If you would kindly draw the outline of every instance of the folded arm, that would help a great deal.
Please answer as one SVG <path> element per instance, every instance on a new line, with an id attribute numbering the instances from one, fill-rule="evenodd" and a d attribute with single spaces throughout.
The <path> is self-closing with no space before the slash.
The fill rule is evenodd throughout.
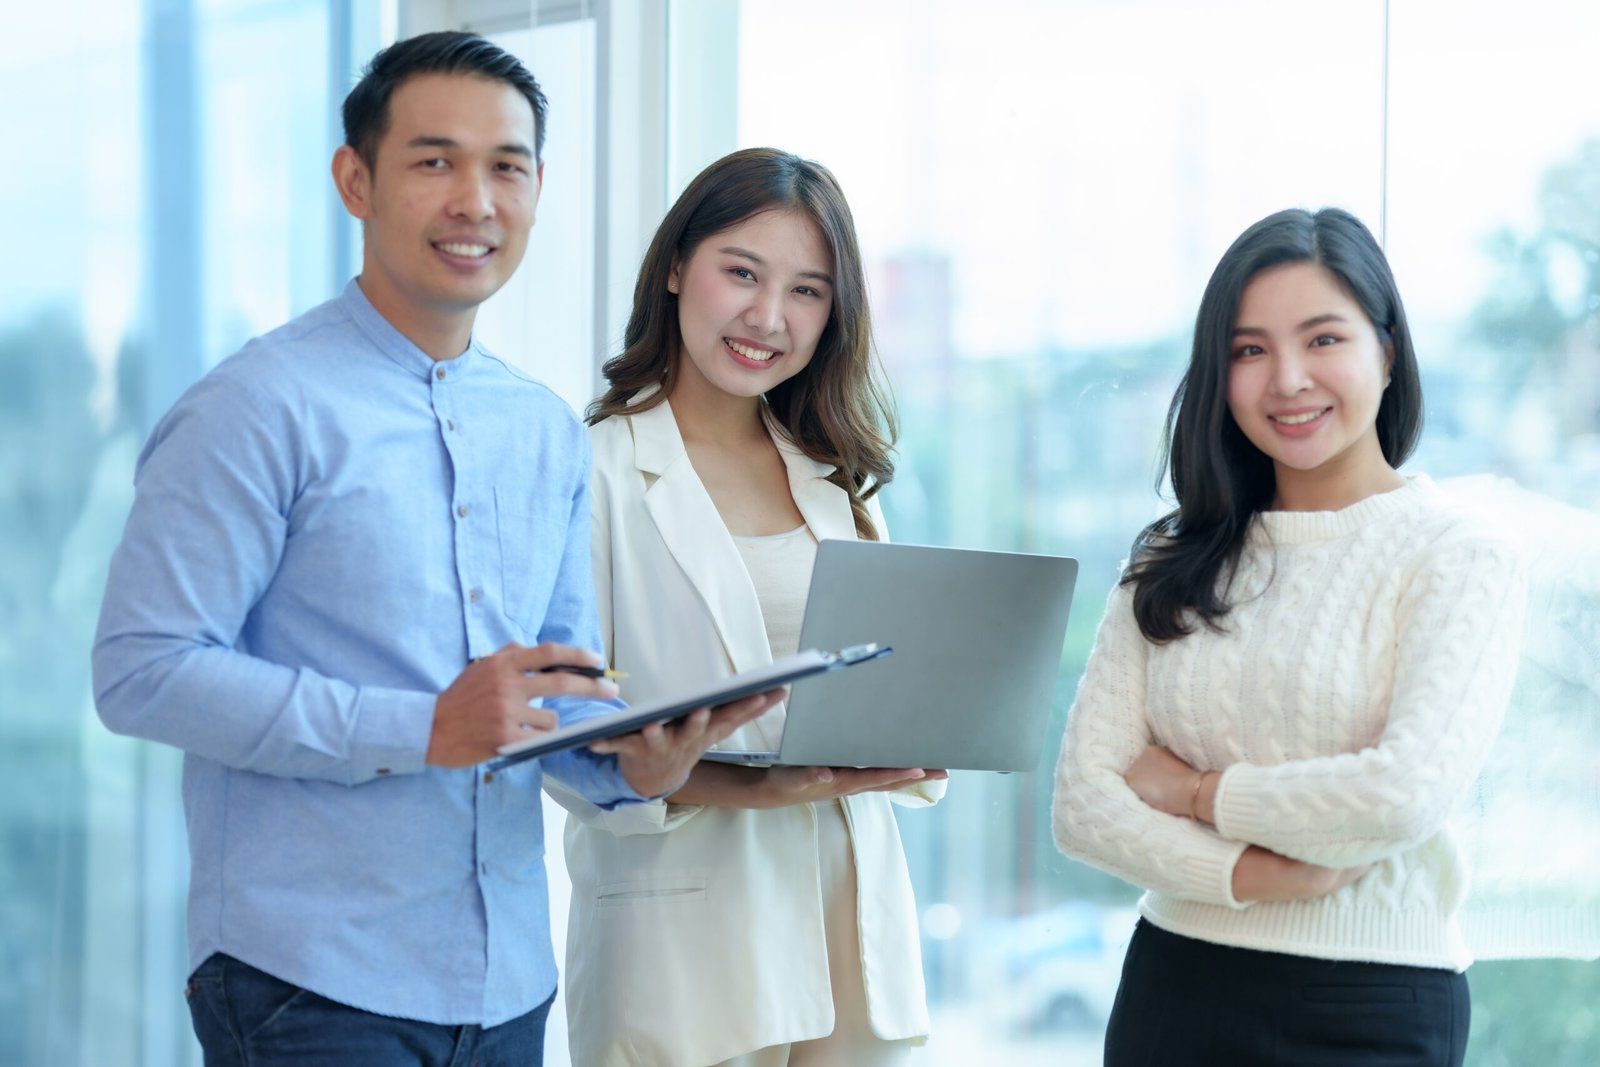
<path id="1" fill-rule="evenodd" d="M 1374 743 L 1358 752 L 1291 761 L 1271 766 L 1236 764 L 1201 785 L 1200 812 L 1222 835 L 1316 864 L 1338 867 L 1366 864 L 1404 850 L 1438 832 L 1483 765 L 1503 716 L 1515 676 L 1525 609 L 1526 575 L 1521 556 L 1508 544 L 1479 537 L 1461 537 L 1439 548 L 1413 579 L 1403 598 L 1397 625 L 1393 693 L 1385 727 Z"/>
<path id="2" fill-rule="evenodd" d="M 1190 900 L 1241 907 L 1232 889 L 1234 866 L 1247 848 L 1190 819 L 1163 813 L 1139 798 L 1123 775 L 1150 742 L 1152 734 L 1145 714 L 1147 646 L 1133 616 L 1130 588 L 1119 586 L 1113 590 L 1072 709 L 1057 766 L 1053 821 L 1056 844 L 1063 852 L 1139 886 Z"/>

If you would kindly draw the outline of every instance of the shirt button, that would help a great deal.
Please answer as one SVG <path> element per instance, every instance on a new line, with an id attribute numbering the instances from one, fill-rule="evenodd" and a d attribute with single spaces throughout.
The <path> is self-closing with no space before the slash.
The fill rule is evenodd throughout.
<path id="1" fill-rule="evenodd" d="M 483 776 L 483 783 L 491 783 L 493 780 L 493 771 L 486 771 Z"/>
<path id="2" fill-rule="evenodd" d="M 478 603 L 481 598 L 481 590 L 475 588 L 469 591 L 469 600 L 473 603 Z"/>
<path id="3" fill-rule="evenodd" d="M 435 375 L 436 379 L 441 380 L 446 379 L 446 369 L 442 368 L 436 368 Z"/>
<path id="4" fill-rule="evenodd" d="M 388 775 L 392 771 L 388 768 L 378 768 L 375 773 L 380 776 Z"/>
<path id="5" fill-rule="evenodd" d="M 457 511 L 458 516 L 463 518 L 467 517 L 469 510 L 467 506 L 463 504 L 458 506 Z"/>
<path id="6" fill-rule="evenodd" d="M 486 875 L 488 874 L 488 866 L 486 862 L 480 863 L 480 870 L 481 874 Z"/>
<path id="7" fill-rule="evenodd" d="M 452 419 L 447 419 L 447 428 L 449 431 L 453 431 L 456 429 L 455 424 Z"/>

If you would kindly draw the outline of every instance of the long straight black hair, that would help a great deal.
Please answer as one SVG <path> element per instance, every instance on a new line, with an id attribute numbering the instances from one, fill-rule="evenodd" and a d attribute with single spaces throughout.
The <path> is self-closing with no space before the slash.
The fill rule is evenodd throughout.
<path id="1" fill-rule="evenodd" d="M 1230 608 L 1229 587 L 1252 517 L 1271 503 L 1275 490 L 1274 464 L 1240 430 L 1227 405 L 1232 342 L 1242 290 L 1260 272 L 1289 263 L 1314 263 L 1328 270 L 1365 314 L 1392 355 L 1390 377 L 1375 420 L 1382 455 L 1395 468 L 1414 450 L 1423 422 L 1421 387 L 1412 340 L 1400 296 L 1384 253 L 1368 229 L 1347 211 L 1329 207 L 1314 213 L 1299 209 L 1282 210 L 1250 226 L 1226 251 L 1209 280 L 1198 311 L 1190 363 L 1169 407 L 1164 436 L 1162 471 L 1169 475 L 1177 507 L 1139 532 L 1121 583 L 1134 585 L 1134 611 L 1143 635 L 1152 642 L 1168 642 L 1191 632 L 1196 617 L 1215 630 Z"/>

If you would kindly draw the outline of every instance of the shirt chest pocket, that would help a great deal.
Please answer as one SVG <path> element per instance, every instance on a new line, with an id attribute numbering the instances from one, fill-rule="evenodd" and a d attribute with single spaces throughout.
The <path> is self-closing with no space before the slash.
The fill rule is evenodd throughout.
<path id="1" fill-rule="evenodd" d="M 496 488 L 495 493 L 496 516 L 501 582 L 501 601 L 505 615 L 524 630 L 524 643 L 535 643 L 553 594 L 566 545 L 566 526 L 537 511 L 531 501 L 533 494 L 527 490 Z"/>

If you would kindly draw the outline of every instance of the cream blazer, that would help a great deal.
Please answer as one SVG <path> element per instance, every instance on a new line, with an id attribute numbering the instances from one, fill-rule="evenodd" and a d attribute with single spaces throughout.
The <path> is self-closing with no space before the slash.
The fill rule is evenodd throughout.
<path id="1" fill-rule="evenodd" d="M 768 811 L 646 803 L 603 812 L 559 787 L 552 793 L 569 811 L 565 847 L 573 886 L 566 955 L 566 999 L 574 1067 L 702 1067 L 766 1046 L 822 1037 L 834 1024 L 823 920 L 816 815 L 810 803 Z M 593 427 L 592 547 L 601 623 L 612 665 L 629 676 L 621 683 L 623 699 L 637 700 L 682 690 L 772 661 L 761 609 L 736 546 L 690 462 L 669 406 L 665 402 L 634 417 L 611 417 Z M 915 902 L 888 793 L 844 797 L 843 807 L 857 870 L 860 939 L 871 1030 L 887 1040 L 923 1038 L 929 1032 Z M 847 495 L 825 479 L 832 469 L 811 460 L 773 432 L 788 469 L 792 497 L 817 539 L 855 537 Z M 724 749 L 775 749 L 784 711 L 777 707 L 721 743 Z M 897 802 L 923 807 L 941 797 L 945 782 L 932 782 L 893 794 Z"/>

